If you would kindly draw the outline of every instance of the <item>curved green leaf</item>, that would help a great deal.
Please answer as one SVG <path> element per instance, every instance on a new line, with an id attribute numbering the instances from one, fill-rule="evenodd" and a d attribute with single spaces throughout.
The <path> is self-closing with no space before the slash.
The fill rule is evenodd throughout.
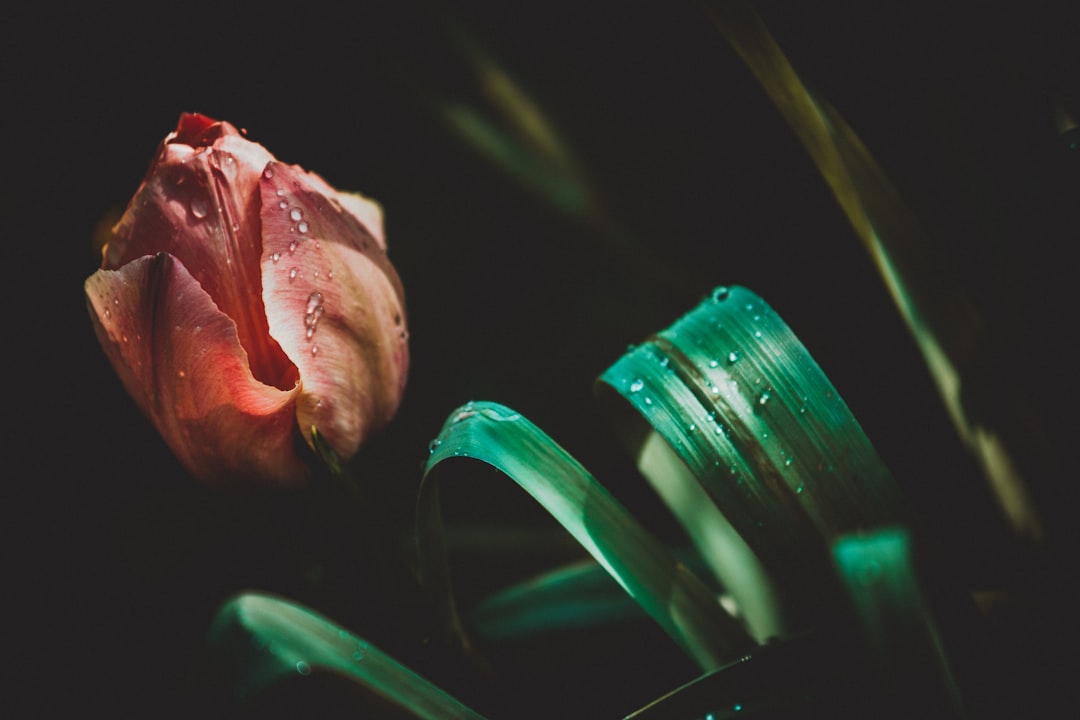
<path id="1" fill-rule="evenodd" d="M 289 680 L 336 676 L 355 686 L 357 693 L 368 699 L 362 704 L 380 708 L 383 713 L 390 707 L 393 717 L 421 718 L 425 720 L 484 720 L 481 716 L 373 646 L 315 612 L 294 603 L 265 594 L 246 593 L 229 600 L 217 613 L 207 639 L 217 674 L 216 681 L 226 686 L 235 698 L 253 698 L 277 683 Z"/>
<path id="2" fill-rule="evenodd" d="M 447 481 L 443 472 L 462 458 L 483 462 L 503 472 L 545 508 L 702 668 L 711 669 L 746 653 L 754 644 L 734 619 L 725 613 L 714 595 L 639 524 L 577 461 L 531 422 L 504 406 L 487 402 L 472 402 L 452 413 L 432 446 L 418 500 L 419 555 L 426 587 L 442 607 L 447 627 L 460 629 L 447 566 L 438 491 Z"/>
<path id="3" fill-rule="evenodd" d="M 633 451 L 648 461 L 650 427 L 671 449 L 689 473 L 672 462 L 644 471 L 684 524 L 737 602 L 745 607 L 754 598 L 771 598 L 767 589 L 752 595 L 754 583 L 773 582 L 783 610 L 797 622 L 830 601 L 835 591 L 827 547 L 840 535 L 896 521 L 903 515 L 898 491 L 890 475 L 837 391 L 789 328 L 761 298 L 743 287 L 721 287 L 686 316 L 629 352 L 604 373 L 597 384 L 603 398 L 617 398 Z M 732 531 L 716 535 L 729 522 Z"/>

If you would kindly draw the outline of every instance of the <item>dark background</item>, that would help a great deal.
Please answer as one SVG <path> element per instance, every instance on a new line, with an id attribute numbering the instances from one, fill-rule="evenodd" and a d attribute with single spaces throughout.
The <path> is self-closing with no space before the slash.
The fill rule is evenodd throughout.
<path id="1" fill-rule="evenodd" d="M 396 622 L 379 620 L 387 610 L 343 578 L 333 534 L 314 533 L 301 499 L 207 492 L 188 479 L 125 394 L 93 337 L 81 286 L 99 262 L 93 239 L 123 209 L 160 141 L 185 110 L 233 121 L 277 156 L 379 200 L 385 208 L 390 255 L 407 289 L 412 360 L 408 390 L 397 420 L 362 452 L 357 464 L 391 534 L 406 536 L 428 442 L 454 408 L 470 399 L 497 400 L 521 412 L 547 431 L 652 523 L 665 522 L 614 442 L 592 399 L 592 381 L 627 348 L 675 320 L 717 284 L 743 284 L 763 296 L 793 327 L 837 386 L 925 519 L 941 551 L 972 586 L 1018 561 L 982 481 L 960 448 L 917 352 L 866 254 L 807 155 L 724 40 L 692 2 L 462 3 L 354 3 L 331 8 L 318 3 L 248 9 L 146 4 L 120 11 L 36 7 L 5 11 L 0 48 L 4 86 L 0 209 L 6 319 L 6 527 L 4 597 L 14 643 L 5 675 L 21 717 L 52 717 L 69 710 L 123 717 L 162 716 L 191 701 L 188 682 L 209 617 L 228 594 L 251 586 L 303 599 L 397 653 Z M 758 8 L 804 78 L 841 111 L 896 182 L 941 248 L 953 274 L 1000 327 L 998 353 L 1010 356 L 1056 424 L 1055 444 L 1074 430 L 1072 249 L 1077 239 L 1078 161 L 1052 122 L 1054 101 L 1077 112 L 1080 22 L 1074 5 L 1014 3 L 1001 9 L 946 2 L 765 3 Z M 633 241 L 617 240 L 547 204 L 450 132 L 423 100 L 438 96 L 485 108 L 446 35 L 449 17 L 459 22 L 543 108 Z M 693 676 L 663 644 L 646 634 L 634 682 L 610 682 L 599 669 L 579 714 L 620 716 Z M 583 680 L 566 678 L 553 666 L 523 667 L 514 699 L 535 712 L 566 707 Z M 477 496 L 478 514 L 536 522 L 517 497 Z M 504 697 L 480 709 L 509 718 Z"/>

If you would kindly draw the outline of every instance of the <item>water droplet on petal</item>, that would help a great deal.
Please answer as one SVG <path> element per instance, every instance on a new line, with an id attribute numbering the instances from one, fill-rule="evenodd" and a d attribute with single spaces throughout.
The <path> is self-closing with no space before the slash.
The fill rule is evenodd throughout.
<path id="1" fill-rule="evenodd" d="M 288 204 L 286 200 L 281 200 L 278 205 L 279 209 L 283 210 L 287 208 Z"/>
<path id="2" fill-rule="evenodd" d="M 274 263 L 277 263 L 280 259 L 281 255 L 280 252 L 275 251 L 272 255 L 271 258 Z"/>
<path id="3" fill-rule="evenodd" d="M 205 199 L 198 196 L 191 198 L 189 205 L 190 212 L 196 219 L 202 219 L 206 217 L 208 213 L 208 207 Z"/>
<path id="4" fill-rule="evenodd" d="M 312 356 L 316 356 L 318 352 L 319 351 L 318 346 L 313 344 L 311 348 L 311 354 Z"/>
<path id="5" fill-rule="evenodd" d="M 298 245 L 297 241 L 294 240 L 289 243 L 288 250 L 290 254 L 294 254 L 296 250 Z"/>
<path id="6" fill-rule="evenodd" d="M 272 167 L 268 165 L 263 172 L 263 177 L 268 180 L 274 178 L 274 172 Z"/>
<path id="7" fill-rule="evenodd" d="M 283 197 L 286 193 L 286 191 L 282 188 L 278 188 L 276 192 L 276 196 Z"/>
<path id="8" fill-rule="evenodd" d="M 299 273 L 298 268 L 292 267 L 289 271 L 289 280 L 295 280 Z"/>
<path id="9" fill-rule="evenodd" d="M 293 208 L 289 214 L 290 219 L 294 221 L 298 221 L 302 219 L 302 211 L 298 208 Z"/>
<path id="10" fill-rule="evenodd" d="M 309 226 L 306 221 L 300 221 L 297 226 L 298 232 L 302 234 L 307 233 Z"/>

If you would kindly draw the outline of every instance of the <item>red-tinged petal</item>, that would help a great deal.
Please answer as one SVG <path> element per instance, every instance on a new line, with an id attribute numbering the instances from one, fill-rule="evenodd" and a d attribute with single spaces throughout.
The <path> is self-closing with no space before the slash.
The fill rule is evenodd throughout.
<path id="1" fill-rule="evenodd" d="M 179 259 L 224 313 L 235 321 L 242 347 L 247 350 L 255 378 L 284 390 L 295 385 L 296 370 L 269 336 L 261 301 L 260 268 L 261 246 L 259 179 L 272 155 L 259 144 L 246 140 L 232 125 L 197 115 L 182 115 L 177 128 L 160 146 L 159 154 L 119 223 L 105 252 L 103 269 L 117 269 L 139 257 L 165 252 Z"/>
<path id="2" fill-rule="evenodd" d="M 390 420 L 399 405 L 404 388 L 408 363 L 407 339 L 402 286 L 380 243 L 353 212 L 357 207 L 355 196 L 346 196 L 331 189 L 323 180 L 298 168 L 271 163 L 262 179 L 263 273 L 264 300 L 271 333 L 299 370 L 302 391 L 296 416 L 301 429 L 310 442 L 310 429 L 314 424 L 341 456 L 350 458 L 367 435 Z"/>
<path id="3" fill-rule="evenodd" d="M 97 337 L 130 394 L 156 426 L 170 447 L 193 474 L 210 484 L 273 483 L 284 486 L 304 483 L 310 472 L 295 453 L 295 405 L 299 389 L 282 390 L 261 383 L 252 376 L 246 354 L 238 339 L 235 324 L 219 310 L 209 295 L 180 262 L 166 253 L 134 259 L 118 270 L 99 270 L 84 283 Z"/>

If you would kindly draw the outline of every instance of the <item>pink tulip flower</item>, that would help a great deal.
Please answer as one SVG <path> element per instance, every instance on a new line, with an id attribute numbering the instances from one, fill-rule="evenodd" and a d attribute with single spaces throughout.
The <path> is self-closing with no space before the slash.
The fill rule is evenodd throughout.
<path id="1" fill-rule="evenodd" d="M 84 283 L 91 317 L 102 346 L 126 388 L 185 466 L 199 479 L 211 485 L 254 483 L 299 486 L 311 476 L 303 441 L 311 446 L 314 427 L 342 458 L 351 458 L 364 440 L 393 417 L 403 393 L 409 361 L 402 286 L 386 255 L 380 207 L 362 196 L 334 190 L 319 176 L 277 161 L 264 147 L 245 138 L 233 125 L 196 114 L 183 114 L 175 131 L 168 135 L 103 252 L 103 266 Z"/>

